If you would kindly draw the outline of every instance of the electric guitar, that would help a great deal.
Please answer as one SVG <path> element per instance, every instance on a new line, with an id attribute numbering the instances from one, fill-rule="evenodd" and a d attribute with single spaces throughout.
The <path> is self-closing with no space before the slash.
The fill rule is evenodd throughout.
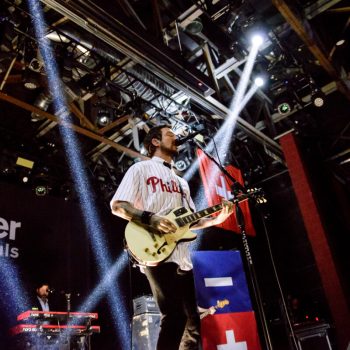
<path id="1" fill-rule="evenodd" d="M 217 309 L 220 309 L 224 307 L 230 303 L 229 300 L 225 299 L 223 300 L 218 300 L 216 305 L 211 307 L 210 308 L 205 310 L 204 312 L 200 312 L 200 318 L 201 320 L 206 317 L 206 316 L 211 315 L 215 313 Z M 212 309 L 214 309 L 214 312 L 212 312 Z"/>
<path id="2" fill-rule="evenodd" d="M 196 239 L 197 235 L 190 231 L 190 225 L 196 222 L 202 218 L 213 214 L 220 211 L 223 207 L 221 203 L 195 213 L 183 207 L 179 207 L 171 211 L 165 217 L 173 223 L 177 228 L 176 233 L 162 233 L 149 226 L 138 224 L 132 221 L 127 224 L 125 231 L 125 237 L 128 249 L 133 258 L 141 265 L 150 266 L 156 266 L 168 258 L 173 252 L 177 244 L 184 241 L 191 241 Z M 238 203 L 248 198 L 255 198 L 260 203 L 266 200 L 262 198 L 261 189 L 253 189 L 248 192 L 238 196 L 230 202 Z"/>

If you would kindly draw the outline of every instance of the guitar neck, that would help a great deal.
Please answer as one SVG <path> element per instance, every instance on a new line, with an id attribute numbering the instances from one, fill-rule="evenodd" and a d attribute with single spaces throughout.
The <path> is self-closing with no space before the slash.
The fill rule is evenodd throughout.
<path id="1" fill-rule="evenodd" d="M 177 223 L 180 227 L 191 224 L 195 222 L 204 217 L 208 216 L 217 212 L 221 210 L 222 208 L 222 204 L 219 204 L 214 206 L 195 213 L 194 213 L 178 218 L 175 219 Z"/>
<path id="2" fill-rule="evenodd" d="M 185 216 L 181 218 L 176 219 L 176 220 L 179 225 L 179 226 L 183 226 L 191 224 L 197 221 L 202 218 L 209 216 L 221 210 L 223 206 L 222 203 L 221 203 L 205 209 Z M 252 193 L 244 193 L 246 194 L 242 194 L 231 200 L 229 200 L 230 202 L 237 203 L 246 199 L 250 197 Z"/>
<path id="3" fill-rule="evenodd" d="M 189 218 L 193 220 L 192 221 L 191 223 L 198 220 L 198 219 L 209 216 L 213 214 L 222 210 L 222 203 L 216 205 L 205 209 L 195 213 L 188 215 Z"/>

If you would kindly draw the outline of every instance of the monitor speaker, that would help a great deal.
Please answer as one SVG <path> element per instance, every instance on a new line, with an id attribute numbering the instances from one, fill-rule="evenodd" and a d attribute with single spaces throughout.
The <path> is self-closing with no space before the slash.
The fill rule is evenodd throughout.
<path id="1" fill-rule="evenodd" d="M 298 350 L 333 350 L 328 336 L 328 329 L 330 328 L 329 324 L 323 323 L 319 323 L 312 325 L 305 325 L 295 330 L 295 334 L 298 342 Z"/>
<path id="2" fill-rule="evenodd" d="M 325 336 L 312 336 L 312 337 L 301 339 L 303 340 L 298 340 L 300 350 L 330 350 L 332 349 L 330 344 L 328 340 Z"/>

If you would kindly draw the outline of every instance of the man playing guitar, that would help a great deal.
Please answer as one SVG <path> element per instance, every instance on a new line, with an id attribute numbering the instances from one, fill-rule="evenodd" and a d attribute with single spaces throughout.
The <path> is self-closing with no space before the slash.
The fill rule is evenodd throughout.
<path id="1" fill-rule="evenodd" d="M 112 213 L 127 220 L 132 224 L 150 228 L 150 235 L 172 235 L 180 228 L 166 216 L 172 209 L 179 207 L 193 211 L 194 204 L 191 198 L 188 183 L 174 172 L 171 165 L 172 159 L 177 153 L 176 136 L 168 125 L 160 125 L 151 129 L 144 140 L 144 145 L 151 159 L 139 162 L 130 167 L 112 199 L 111 204 Z M 144 265 L 142 269 L 146 275 L 162 315 L 161 320 L 161 328 L 157 345 L 157 350 L 178 350 L 181 343 L 181 350 L 198 349 L 200 338 L 199 327 L 200 323 L 196 305 L 193 276 L 188 242 L 179 241 L 165 262 L 155 265 L 139 262 Z M 206 228 L 224 222 L 233 211 L 233 203 L 224 200 L 220 213 L 216 217 L 202 218 L 191 226 L 191 230 Z M 167 247 L 165 245 L 149 255 L 155 256 Z M 137 231 L 133 231 L 135 241 L 139 240 Z M 149 248 L 144 248 L 146 255 Z"/>

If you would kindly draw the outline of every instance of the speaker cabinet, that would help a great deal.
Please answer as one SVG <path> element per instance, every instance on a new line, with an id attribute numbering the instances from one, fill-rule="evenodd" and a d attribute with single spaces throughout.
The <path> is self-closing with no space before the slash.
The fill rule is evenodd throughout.
<path id="1" fill-rule="evenodd" d="M 320 323 L 320 324 L 304 326 L 294 330 L 296 331 L 294 332 L 298 342 L 298 350 L 333 350 L 328 336 L 328 329 L 331 327 L 325 323 Z"/>
<path id="2" fill-rule="evenodd" d="M 146 313 L 134 316 L 133 315 L 132 326 L 132 350 L 155 350 L 158 338 L 159 333 L 160 319 L 160 314 L 150 313 Z"/>
<path id="3" fill-rule="evenodd" d="M 146 313 L 157 314 L 161 313 L 160 312 L 158 306 L 152 295 L 146 295 L 133 299 L 133 307 L 134 315 L 138 315 Z"/>

